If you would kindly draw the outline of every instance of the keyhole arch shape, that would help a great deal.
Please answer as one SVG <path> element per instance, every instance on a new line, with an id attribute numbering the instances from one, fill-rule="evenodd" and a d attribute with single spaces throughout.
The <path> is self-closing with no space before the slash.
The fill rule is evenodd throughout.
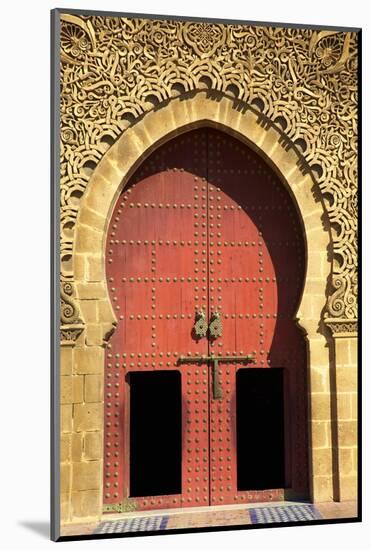
<path id="1" fill-rule="evenodd" d="M 96 339 L 95 346 L 105 347 L 117 324 L 116 316 L 111 304 L 105 274 L 105 259 L 106 237 L 111 216 L 118 197 L 134 172 L 153 150 L 174 137 L 191 129 L 203 126 L 212 126 L 234 136 L 260 154 L 280 177 L 280 182 L 288 188 L 298 210 L 306 243 L 307 265 L 301 300 L 296 315 L 297 322 L 306 334 L 308 349 L 307 375 L 309 383 L 308 408 L 309 436 L 309 487 L 311 499 L 321 498 L 322 482 L 316 467 L 321 449 L 316 450 L 314 437 L 315 421 L 318 417 L 320 404 L 314 399 L 312 381 L 321 372 L 328 378 L 330 364 L 327 339 L 321 327 L 322 313 L 326 303 L 327 287 L 332 271 L 331 253 L 332 249 L 327 213 L 324 204 L 317 198 L 319 194 L 315 174 L 309 171 L 304 174 L 300 167 L 305 165 L 304 159 L 283 133 L 259 113 L 246 105 L 244 109 L 237 109 L 233 99 L 225 96 L 216 100 L 203 90 L 191 96 L 174 99 L 147 114 L 134 125 L 127 129 L 117 141 L 106 153 L 91 176 L 81 202 L 76 223 L 73 247 L 73 279 L 76 286 L 76 298 L 87 332 L 91 323 L 95 328 L 99 322 L 100 337 Z M 96 304 L 97 318 L 94 322 L 84 316 L 84 302 L 86 298 Z M 99 373 L 102 385 L 104 378 L 104 354 L 102 348 Z M 102 415 L 99 427 L 103 436 L 104 419 Z M 326 405 L 330 409 L 330 401 Z"/>
<path id="2" fill-rule="evenodd" d="M 257 367 L 267 366 L 285 368 L 285 393 L 283 415 L 276 411 L 285 426 L 285 445 L 277 439 L 277 475 L 282 476 L 285 469 L 285 485 L 297 494 L 306 495 L 308 487 L 306 425 L 306 348 L 303 335 L 292 320 L 301 294 L 304 275 L 304 242 L 297 209 L 287 190 L 261 156 L 224 131 L 206 126 L 176 136 L 159 147 L 141 163 L 118 199 L 111 217 L 106 246 L 106 274 L 111 301 L 119 320 L 106 351 L 105 414 L 109 425 L 105 431 L 104 448 L 118 441 L 118 462 L 114 469 L 110 457 L 105 456 L 104 475 L 117 476 L 118 490 L 104 489 L 105 506 L 113 505 L 121 493 L 134 496 L 125 475 L 128 451 L 124 434 L 130 417 L 130 374 L 125 388 L 116 383 L 117 393 L 111 393 L 111 376 L 117 377 L 118 371 L 112 372 L 112 357 L 122 358 L 124 370 L 177 368 L 181 370 L 183 419 L 187 414 L 187 425 L 182 433 L 182 448 L 186 458 L 192 452 L 186 434 L 195 422 L 208 423 L 207 418 L 195 418 L 190 395 L 205 379 L 197 379 L 192 387 L 192 372 L 202 373 L 185 362 L 188 356 L 200 354 L 223 356 L 219 366 L 212 360 L 202 367 L 211 379 L 209 390 L 211 423 L 216 421 L 215 401 L 229 403 L 237 415 L 235 366 L 226 361 L 231 349 L 247 355 L 255 349 Z M 192 315 L 202 302 L 207 311 L 208 338 L 196 345 L 190 338 Z M 232 419 L 219 418 L 219 437 L 227 437 L 234 449 L 243 440 L 233 425 L 228 434 L 226 422 L 234 423 Z M 220 483 L 221 490 L 214 486 L 209 495 L 210 503 L 221 498 L 233 503 L 237 495 L 224 494 L 225 483 Z M 107 418 L 120 402 L 123 410 L 122 429 L 113 427 Z M 191 486 L 175 491 L 183 495 L 193 488 L 183 460 L 183 477 Z M 220 309 L 224 335 L 219 333 L 215 308 Z M 235 480 L 237 456 L 222 456 L 234 462 L 231 480 Z M 174 500 L 159 496 L 161 506 L 173 506 Z M 148 501 L 138 500 L 137 505 L 147 510 Z M 210 467 L 218 450 L 211 447 Z M 129 464 L 144 462 L 130 455 Z M 246 476 L 240 468 L 240 489 Z M 206 286 L 197 289 L 199 275 Z M 194 281 L 196 287 L 180 284 L 185 281 Z M 242 285 L 228 284 L 236 277 Z M 288 420 L 290 416 L 297 419 L 292 427 Z M 264 493 L 257 498 L 275 498 L 272 493 L 263 497 Z M 174 350 L 181 359 L 172 361 Z M 135 421 L 130 433 L 137 432 Z M 240 368 L 245 369 L 249 362 L 244 361 Z M 137 483 L 133 468 L 133 487 Z M 153 319 L 151 328 L 145 319 Z M 243 321 L 248 310 L 250 319 Z M 217 279 L 219 288 L 212 287 Z M 160 357 L 168 356 L 165 364 Z M 263 440 L 257 447 L 264 448 Z"/>
<path id="3" fill-rule="evenodd" d="M 303 158 L 287 138 L 283 139 L 282 132 L 272 124 L 262 123 L 260 114 L 247 106 L 245 110 L 237 110 L 232 99 L 226 96 L 215 100 L 202 90 L 193 97 L 173 99 L 161 108 L 151 111 L 134 125 L 128 128 L 104 156 L 92 174 L 81 202 L 76 225 L 73 252 L 73 264 L 74 280 L 77 285 L 77 302 L 88 293 L 90 299 L 100 301 L 100 318 L 103 334 L 101 345 L 107 340 L 117 324 L 116 316 L 110 301 L 105 274 L 105 258 L 106 236 L 110 219 L 117 200 L 124 187 L 138 167 L 155 149 L 175 136 L 202 126 L 210 126 L 230 134 L 260 154 L 271 168 L 279 175 L 294 201 L 302 224 L 307 254 L 307 267 L 302 296 L 296 315 L 297 322 L 310 339 L 325 338 L 317 332 L 325 303 L 327 281 L 332 271 L 327 252 L 331 245 L 330 233 L 324 227 L 323 220 L 327 220 L 327 214 L 323 203 L 315 197 L 315 176 L 310 172 L 302 173 Z M 93 257 L 96 265 L 94 281 L 89 278 L 89 262 Z M 85 259 L 85 269 L 76 270 L 77 257 Z"/>

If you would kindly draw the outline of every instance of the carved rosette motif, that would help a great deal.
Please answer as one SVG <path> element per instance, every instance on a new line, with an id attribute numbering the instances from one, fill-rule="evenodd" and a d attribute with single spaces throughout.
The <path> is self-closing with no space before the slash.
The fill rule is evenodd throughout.
<path id="1" fill-rule="evenodd" d="M 92 172 L 110 145 L 140 116 L 172 97 L 207 88 L 233 97 L 258 111 L 267 123 L 277 125 L 291 143 L 301 151 L 304 164 L 314 173 L 330 222 L 333 244 L 332 292 L 329 296 L 325 318 L 356 319 L 357 312 L 357 34 L 353 32 L 320 31 L 232 24 L 224 25 L 205 23 L 95 16 L 83 17 L 64 14 L 61 18 L 61 218 L 62 280 L 72 282 L 71 257 L 75 221 L 80 201 Z"/>

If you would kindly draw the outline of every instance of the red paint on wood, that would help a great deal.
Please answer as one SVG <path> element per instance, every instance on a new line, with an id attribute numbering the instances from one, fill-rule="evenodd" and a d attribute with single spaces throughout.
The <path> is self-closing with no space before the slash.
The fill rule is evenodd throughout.
<path id="1" fill-rule="evenodd" d="M 293 202 L 281 181 L 261 158 L 240 142 L 216 130 L 204 128 L 187 133 L 172 140 L 155 151 L 139 168 L 117 201 L 108 230 L 106 253 L 106 273 L 111 300 L 119 322 L 106 350 L 105 395 L 104 503 L 116 503 L 130 497 L 129 478 L 129 388 L 124 378 L 131 370 L 178 369 L 182 375 L 182 494 L 134 498 L 138 509 L 146 509 L 283 499 L 284 488 L 264 491 L 237 491 L 236 476 L 235 374 L 238 368 L 249 368 L 241 364 L 219 364 L 219 373 L 223 394 L 221 402 L 212 399 L 211 367 L 207 365 L 178 365 L 180 355 L 246 355 L 254 352 L 260 368 L 284 368 L 287 374 L 285 392 L 286 486 L 299 493 L 306 493 L 308 484 L 306 414 L 306 351 L 304 339 L 293 320 L 302 289 L 305 265 L 303 238 Z M 213 311 L 220 311 L 224 334 L 213 342 L 205 338 L 197 341 L 192 336 L 196 309 L 204 308 L 208 321 Z"/>

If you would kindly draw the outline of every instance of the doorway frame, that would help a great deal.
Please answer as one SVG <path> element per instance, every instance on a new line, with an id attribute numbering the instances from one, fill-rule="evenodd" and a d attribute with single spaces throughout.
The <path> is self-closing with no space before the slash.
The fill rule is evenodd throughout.
<path id="1" fill-rule="evenodd" d="M 345 481 L 353 484 L 347 493 L 342 487 L 341 456 L 333 426 L 339 419 L 339 400 L 337 395 L 334 400 L 331 378 L 336 367 L 336 356 L 346 356 L 349 365 L 353 365 L 356 348 L 349 339 L 349 332 L 340 332 L 334 341 L 326 330 L 323 314 L 328 294 L 328 286 L 332 273 L 332 245 L 326 209 L 318 192 L 315 173 L 311 172 L 299 150 L 276 125 L 272 123 L 254 107 L 236 102 L 232 97 L 219 93 L 214 95 L 202 90 L 191 95 L 173 99 L 148 113 L 126 130 L 108 150 L 92 174 L 81 201 L 76 223 L 72 256 L 73 276 L 76 292 L 76 303 L 81 313 L 81 333 L 77 339 L 62 348 L 61 363 L 72 362 L 78 373 L 94 377 L 100 388 L 99 400 L 92 403 L 84 402 L 76 407 L 73 431 L 88 433 L 97 446 L 93 459 L 86 463 L 82 454 L 79 468 L 82 474 L 78 491 L 71 490 L 68 497 L 70 503 L 83 494 L 88 503 L 88 512 L 84 517 L 101 517 L 103 510 L 103 405 L 104 348 L 117 323 L 108 294 L 104 268 L 106 232 L 116 200 L 138 166 L 155 149 L 175 136 L 202 126 L 211 126 L 230 134 L 258 152 L 279 176 L 294 200 L 301 220 L 307 248 L 307 268 L 303 294 L 296 316 L 296 321 L 303 330 L 308 342 L 308 400 L 310 496 L 313 502 L 335 500 L 354 493 L 353 479 Z"/>

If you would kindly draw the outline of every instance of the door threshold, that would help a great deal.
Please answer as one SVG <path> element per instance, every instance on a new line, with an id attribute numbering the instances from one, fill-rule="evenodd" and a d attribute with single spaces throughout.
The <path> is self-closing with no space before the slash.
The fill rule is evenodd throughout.
<path id="1" fill-rule="evenodd" d="M 262 502 L 249 502 L 238 504 L 220 505 L 216 505 L 193 507 L 164 508 L 153 510 L 145 510 L 116 513 L 107 513 L 103 514 L 101 520 L 108 521 L 124 518 L 139 517 L 149 517 L 161 515 L 165 515 L 194 514 L 206 512 L 221 512 L 231 510 L 238 510 L 250 508 L 269 507 L 290 505 L 297 504 L 310 504 L 309 500 L 301 499 L 303 500 L 286 500 Z"/>

